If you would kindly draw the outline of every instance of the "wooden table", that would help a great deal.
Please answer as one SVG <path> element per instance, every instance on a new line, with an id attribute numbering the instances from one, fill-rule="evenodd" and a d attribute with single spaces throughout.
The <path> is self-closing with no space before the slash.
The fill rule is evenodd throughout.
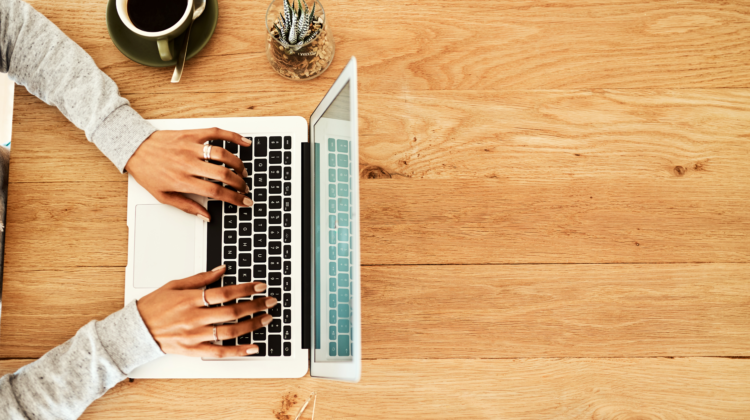
<path id="1" fill-rule="evenodd" d="M 197 418 L 288 419 L 312 390 L 318 391 L 317 418 L 457 419 L 462 418 L 543 419 L 744 419 L 750 413 L 750 3 L 738 1 L 453 0 L 381 1 L 324 0 L 337 46 L 335 62 L 320 79 L 303 83 L 286 81 L 273 73 L 265 58 L 263 21 L 267 0 L 221 0 L 219 26 L 210 45 L 187 65 L 181 84 L 169 84 L 172 70 L 147 68 L 128 61 L 111 43 L 104 22 L 105 0 L 31 1 L 92 56 L 145 118 L 309 115 L 351 55 L 359 62 L 362 212 L 363 378 L 356 386 L 307 378 L 296 380 L 139 380 L 121 383 L 89 408 L 84 418 Z M 127 248 L 126 179 L 61 113 L 18 87 L 15 107 L 0 348 L 0 374 L 11 372 L 65 341 L 90 319 L 100 319 L 122 307 Z"/>

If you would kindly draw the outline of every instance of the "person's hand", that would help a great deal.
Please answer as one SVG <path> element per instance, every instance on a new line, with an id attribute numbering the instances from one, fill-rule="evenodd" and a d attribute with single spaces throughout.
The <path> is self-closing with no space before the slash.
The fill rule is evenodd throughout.
<path id="1" fill-rule="evenodd" d="M 238 319 L 248 318 L 237 323 L 216 326 L 216 333 L 219 340 L 232 339 L 268 325 L 273 319 L 272 315 L 266 314 L 249 319 L 255 313 L 265 311 L 277 304 L 277 298 L 267 297 L 219 307 L 205 307 L 201 288 L 220 279 L 226 270 L 226 266 L 220 266 L 209 272 L 201 273 L 185 279 L 172 281 L 137 301 L 138 310 L 151 335 L 164 353 L 201 357 L 221 358 L 246 356 L 258 352 L 258 345 L 221 346 L 212 344 L 214 340 L 214 324 L 220 324 Z M 230 301 L 264 291 L 267 285 L 263 283 L 247 283 L 238 285 L 205 290 L 205 298 L 209 306 Z"/>
<path id="2" fill-rule="evenodd" d="M 248 176 L 241 159 L 223 148 L 214 146 L 211 150 L 211 159 L 226 164 L 226 167 L 206 162 L 203 155 L 204 142 L 211 140 L 226 140 L 244 147 L 251 146 L 250 142 L 239 134 L 215 128 L 209 129 L 174 131 L 156 131 L 142 143 L 126 164 L 125 168 L 133 177 L 161 203 L 168 204 L 209 221 L 210 215 L 204 207 L 182 194 L 191 193 L 231 203 L 241 207 L 249 207 L 254 203 L 245 194 L 250 190 L 243 178 Z M 234 190 L 218 185 L 203 178 L 219 181 L 231 186 Z"/>

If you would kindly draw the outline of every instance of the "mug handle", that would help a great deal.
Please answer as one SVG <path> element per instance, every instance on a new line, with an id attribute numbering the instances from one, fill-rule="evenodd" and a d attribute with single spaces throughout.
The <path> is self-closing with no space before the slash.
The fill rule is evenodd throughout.
<path id="1" fill-rule="evenodd" d="M 173 57 L 171 51 L 171 45 L 172 41 L 166 38 L 161 38 L 156 41 L 159 53 L 162 61 L 172 61 Z"/>

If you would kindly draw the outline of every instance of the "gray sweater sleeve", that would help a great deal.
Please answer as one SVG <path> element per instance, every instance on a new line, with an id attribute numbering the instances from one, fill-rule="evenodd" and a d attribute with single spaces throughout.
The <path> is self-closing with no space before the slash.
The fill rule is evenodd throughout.
<path id="1" fill-rule="evenodd" d="M 82 327 L 72 339 L 55 348 L 38 360 L 20 369 L 15 373 L 0 378 L 0 419 L 76 419 L 83 413 L 87 406 L 116 384 L 126 378 L 127 374 L 140 365 L 152 361 L 164 354 L 150 334 L 141 317 L 135 301 L 98 323 L 93 321 Z"/>
<path id="2" fill-rule="evenodd" d="M 0 72 L 7 73 L 15 83 L 25 86 L 29 92 L 46 102 L 57 107 L 68 119 L 85 132 L 87 139 L 92 142 L 123 172 L 127 162 L 142 142 L 154 132 L 155 128 L 130 107 L 128 101 L 120 96 L 116 84 L 98 68 L 89 55 L 50 21 L 22 0 L 0 0 Z"/>

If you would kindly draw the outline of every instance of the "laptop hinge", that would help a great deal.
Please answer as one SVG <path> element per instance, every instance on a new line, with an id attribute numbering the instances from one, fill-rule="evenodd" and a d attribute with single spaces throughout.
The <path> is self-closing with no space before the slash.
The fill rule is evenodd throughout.
<path id="1" fill-rule="evenodd" d="M 310 142 L 301 143 L 302 151 L 302 224 L 302 273 L 301 271 L 302 285 L 302 349 L 310 349 L 311 333 L 311 289 L 312 285 L 311 278 L 311 262 L 312 250 L 311 225 L 311 182 L 312 184 L 310 157 Z"/>

